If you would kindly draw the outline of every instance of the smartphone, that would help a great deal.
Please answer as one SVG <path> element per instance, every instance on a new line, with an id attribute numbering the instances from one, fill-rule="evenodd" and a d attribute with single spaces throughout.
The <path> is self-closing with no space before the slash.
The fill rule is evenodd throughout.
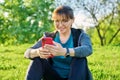
<path id="1" fill-rule="evenodd" d="M 47 44 L 53 45 L 53 39 L 50 37 L 45 37 L 43 38 L 42 39 L 42 46 L 44 49 L 44 45 Z M 54 54 L 50 54 L 50 57 L 49 58 L 55 57 L 52 55 Z"/>
<path id="2" fill-rule="evenodd" d="M 48 44 L 53 45 L 53 39 L 50 37 L 45 37 L 43 38 L 42 39 L 42 46 L 43 48 L 45 44 Z"/>

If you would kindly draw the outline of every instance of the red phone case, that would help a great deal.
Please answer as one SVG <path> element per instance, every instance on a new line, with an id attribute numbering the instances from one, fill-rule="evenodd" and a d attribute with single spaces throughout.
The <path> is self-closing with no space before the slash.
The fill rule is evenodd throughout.
<path id="1" fill-rule="evenodd" d="M 45 44 L 48 44 L 53 45 L 53 39 L 50 37 L 45 37 L 43 38 L 42 39 L 42 46 L 43 48 Z M 49 58 L 55 57 L 51 54 L 51 56 Z"/>
<path id="2" fill-rule="evenodd" d="M 53 41 L 51 37 L 45 37 L 43 38 L 42 39 L 42 46 L 43 48 L 45 44 L 48 44 L 53 45 Z"/>

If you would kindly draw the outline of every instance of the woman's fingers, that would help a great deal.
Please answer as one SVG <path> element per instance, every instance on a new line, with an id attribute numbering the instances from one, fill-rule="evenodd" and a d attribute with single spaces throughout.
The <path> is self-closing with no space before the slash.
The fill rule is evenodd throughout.
<path id="1" fill-rule="evenodd" d="M 52 55 L 50 53 L 39 53 L 40 58 L 48 58 Z"/>
<path id="2" fill-rule="evenodd" d="M 54 45 L 58 47 L 61 47 L 61 44 L 57 43 L 58 42 L 53 41 Z"/>
<path id="3" fill-rule="evenodd" d="M 58 49 L 62 48 L 61 44 L 60 44 L 56 42 L 52 42 L 55 44 L 53 45 L 52 45 L 47 44 L 43 47 L 48 50 L 54 49 Z"/>
<path id="4" fill-rule="evenodd" d="M 55 56 L 57 56 L 61 55 L 61 54 L 63 51 L 62 52 L 63 48 L 64 47 L 60 46 L 62 45 L 56 42 L 52 42 L 55 44 L 53 45 L 45 44 L 44 48 L 45 50 L 46 51 L 47 51 Z"/>
<path id="5" fill-rule="evenodd" d="M 54 55 L 55 56 L 56 56 L 60 55 L 62 51 L 61 50 L 63 49 L 61 45 L 62 44 L 60 44 L 56 42 L 52 42 L 55 44 L 53 45 L 46 44 L 44 47 L 44 48 Z"/>
<path id="6" fill-rule="evenodd" d="M 44 58 L 48 58 L 52 55 L 48 54 L 50 55 L 42 55 L 39 57 Z"/>
<path id="7" fill-rule="evenodd" d="M 39 54 L 40 58 L 49 58 L 50 54 L 50 51 L 46 49 L 40 48 L 39 51 L 38 56 Z"/>

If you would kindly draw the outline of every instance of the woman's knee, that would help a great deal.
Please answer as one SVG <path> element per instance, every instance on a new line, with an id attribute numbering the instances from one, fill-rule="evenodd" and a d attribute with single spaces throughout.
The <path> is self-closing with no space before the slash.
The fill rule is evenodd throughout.
<path id="1" fill-rule="evenodd" d="M 26 80 L 39 80 L 43 73 L 42 65 L 41 60 L 40 58 L 35 58 L 35 59 L 31 61 L 26 74 Z"/>

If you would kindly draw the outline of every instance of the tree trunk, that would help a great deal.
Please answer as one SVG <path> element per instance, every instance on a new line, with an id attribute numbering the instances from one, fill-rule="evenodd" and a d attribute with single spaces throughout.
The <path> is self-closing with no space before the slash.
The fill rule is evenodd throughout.
<path id="1" fill-rule="evenodd" d="M 100 40 L 101 46 L 104 46 L 103 39 L 103 38 L 100 32 L 99 26 L 95 26 L 98 34 Z"/>
<path id="2" fill-rule="evenodd" d="M 109 44 L 111 44 L 113 40 L 117 35 L 120 31 L 120 28 L 119 28 L 109 41 Z"/>

